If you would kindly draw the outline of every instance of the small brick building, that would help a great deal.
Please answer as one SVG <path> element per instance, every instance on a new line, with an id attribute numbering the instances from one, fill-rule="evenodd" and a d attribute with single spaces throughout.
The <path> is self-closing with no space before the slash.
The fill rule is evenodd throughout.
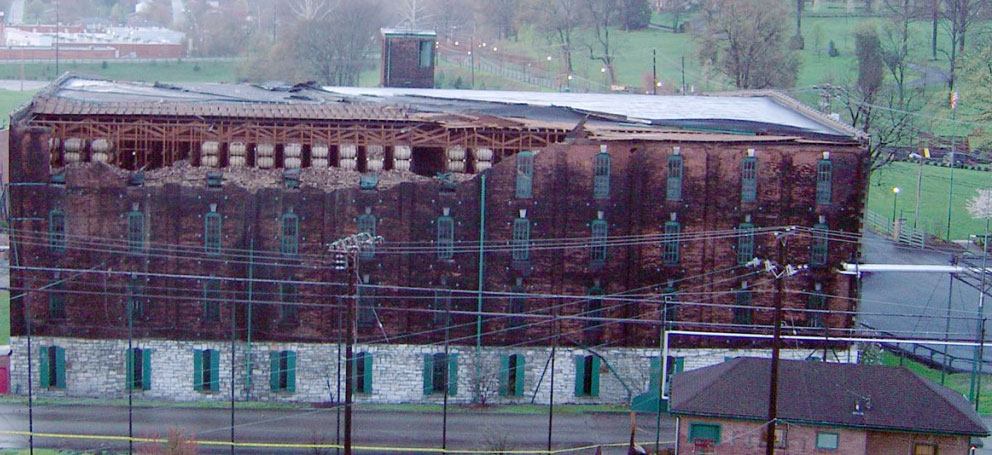
<path id="1" fill-rule="evenodd" d="M 857 297 L 853 279 L 830 272 L 833 265 L 856 258 L 868 164 L 862 136 L 776 93 L 689 97 L 298 87 L 272 88 L 216 84 L 154 85 L 96 80 L 69 75 L 55 82 L 14 115 L 10 143 L 14 263 L 11 288 L 28 293 L 12 307 L 14 390 L 25 390 L 25 360 L 47 372 L 44 394 L 114 396 L 125 392 L 124 383 L 148 375 L 148 398 L 211 399 L 211 387 L 228 388 L 230 374 L 217 376 L 216 371 L 234 369 L 240 395 L 254 399 L 324 401 L 334 396 L 349 277 L 333 268 L 328 243 L 359 231 L 384 237 L 385 242 L 361 256 L 357 323 L 368 401 L 439 401 L 439 390 L 458 390 L 457 401 L 482 393 L 507 402 L 549 397 L 546 365 L 554 343 L 563 380 L 555 381 L 557 400 L 575 402 L 627 402 L 657 382 L 660 332 L 667 329 L 761 331 L 771 320 L 773 282 L 746 263 L 777 254 L 773 234 L 785 226 L 798 227 L 783 249 L 787 263 L 811 265 L 809 271 L 786 280 L 785 308 L 791 329 L 810 334 L 846 334 Z M 670 364 L 697 369 L 726 356 L 760 352 L 760 344 L 681 338 L 673 341 Z M 848 345 L 800 345 L 785 353 L 794 358 L 828 354 L 844 362 L 853 359 Z M 25 351 L 28 324 L 35 342 L 30 357 Z M 129 334 L 139 351 L 125 351 Z"/>
<path id="2" fill-rule="evenodd" d="M 437 34 L 431 30 L 393 29 L 382 29 L 381 75 L 380 86 L 385 87 L 418 88 L 433 88 L 435 78 Z"/>
<path id="3" fill-rule="evenodd" d="M 961 394 L 937 384 L 903 367 L 782 360 L 779 367 L 775 453 L 783 455 L 817 453 L 851 455 L 966 455 L 970 453 L 971 438 L 989 436 L 989 432 L 984 422 Z M 724 363 L 674 375 L 672 389 L 671 412 L 677 416 L 677 454 L 712 454 L 759 455 L 765 453 L 771 359 L 737 358 Z"/>

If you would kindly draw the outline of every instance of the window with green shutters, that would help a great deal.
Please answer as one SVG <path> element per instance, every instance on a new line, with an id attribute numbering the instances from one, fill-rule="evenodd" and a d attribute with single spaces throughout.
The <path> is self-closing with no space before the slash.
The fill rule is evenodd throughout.
<path id="1" fill-rule="evenodd" d="M 373 357 L 371 353 L 365 352 L 360 352 L 353 355 L 353 371 L 354 377 L 353 390 L 357 393 L 369 395 L 372 394 L 372 367 Z"/>
<path id="2" fill-rule="evenodd" d="M 684 370 L 684 357 L 667 356 L 665 380 L 665 388 L 663 396 L 668 396 L 671 389 L 671 376 Z M 661 379 L 661 357 L 656 356 L 651 358 L 650 363 L 651 375 L 650 377 L 649 390 L 654 391 L 658 390 Z"/>
<path id="3" fill-rule="evenodd" d="M 374 238 L 376 235 L 377 220 L 376 216 L 370 213 L 363 213 L 357 217 L 358 233 L 365 233 Z M 359 256 L 361 259 L 368 260 L 374 258 L 375 254 L 375 245 L 373 241 L 369 244 L 365 245 L 361 248 Z"/>
<path id="4" fill-rule="evenodd" d="M 609 199 L 610 195 L 611 161 L 611 156 L 607 153 L 599 153 L 594 157 L 593 172 L 593 198 L 597 200 Z"/>
<path id="5" fill-rule="evenodd" d="M 820 312 L 826 309 L 826 296 L 822 292 L 821 284 L 817 283 L 812 293 L 808 294 L 807 307 L 808 310 L 806 319 L 808 327 L 816 328 L 820 328 L 824 327 L 824 313 Z"/>
<path id="6" fill-rule="evenodd" d="M 214 392 L 219 391 L 219 377 L 220 373 L 219 362 L 219 352 L 211 349 L 205 350 L 193 350 L 193 387 L 195 391 Z"/>
<path id="7" fill-rule="evenodd" d="M 721 425 L 710 423 L 690 423 L 689 438 L 691 444 L 696 445 L 708 445 L 711 447 L 719 443 L 721 435 Z"/>
<path id="8" fill-rule="evenodd" d="M 534 156 L 532 152 L 528 151 L 521 151 L 515 155 L 516 167 L 515 192 L 515 197 L 521 199 L 532 198 L 533 170 L 533 162 Z"/>
<path id="9" fill-rule="evenodd" d="M 599 396 L 599 371 L 600 359 L 593 355 L 583 356 L 577 354 L 574 358 L 576 372 L 575 375 L 575 396 L 579 397 L 586 396 L 594 397 Z"/>
<path id="10" fill-rule="evenodd" d="M 214 211 L 207 213 L 204 217 L 204 246 L 206 254 L 215 255 L 220 255 L 222 247 L 222 218 L 221 214 Z"/>
<path id="11" fill-rule="evenodd" d="M 667 221 L 664 227 L 665 239 L 662 243 L 663 253 L 663 264 L 667 266 L 673 266 L 678 265 L 679 261 L 680 245 L 680 232 L 681 228 L 680 223 L 673 221 Z"/>
<path id="12" fill-rule="evenodd" d="M 291 393 L 295 392 L 296 372 L 296 360 L 297 354 L 293 351 L 273 351 L 269 353 L 270 359 L 270 391 L 275 392 L 286 392 Z"/>
<path id="13" fill-rule="evenodd" d="M 673 155 L 668 157 L 667 168 L 668 172 L 666 190 L 666 200 L 671 201 L 681 201 L 683 189 L 683 159 L 681 155 Z"/>
<path id="14" fill-rule="evenodd" d="M 297 304 L 299 300 L 295 283 L 279 283 L 279 319 L 280 323 L 293 323 L 297 322 Z"/>
<path id="15" fill-rule="evenodd" d="M 45 388 L 62 389 L 66 388 L 66 367 L 65 349 L 58 346 L 44 346 L 39 349 L 39 378 L 41 386 Z"/>
<path id="16" fill-rule="evenodd" d="M 738 265 L 742 265 L 750 261 L 754 258 L 754 225 L 750 223 L 746 222 L 740 224 L 738 228 L 737 261 Z"/>
<path id="17" fill-rule="evenodd" d="M 128 213 L 126 219 L 127 223 L 126 228 L 127 243 L 129 251 L 134 252 L 140 252 L 144 250 L 145 240 L 145 218 L 142 212 L 135 209 Z"/>
<path id="18" fill-rule="evenodd" d="M 283 255 L 290 256 L 296 256 L 299 251 L 299 217 L 294 213 L 290 212 L 282 215 L 281 220 L 281 241 L 280 250 Z"/>
<path id="19" fill-rule="evenodd" d="M 66 296 L 64 281 L 57 273 L 55 279 L 48 293 L 49 305 L 48 304 L 49 314 L 49 318 L 54 319 L 62 319 L 66 318 L 66 310 L 65 306 Z"/>
<path id="20" fill-rule="evenodd" d="M 607 256 L 608 222 L 602 219 L 597 219 L 592 221 L 591 226 L 591 234 L 592 238 L 590 244 L 589 255 L 591 266 L 601 266 L 605 264 Z"/>
<path id="21" fill-rule="evenodd" d="M 127 279 L 126 286 L 126 309 L 132 319 L 141 318 L 145 313 L 145 306 L 144 285 L 143 280 L 136 275 L 132 275 Z"/>
<path id="22" fill-rule="evenodd" d="M 753 294 L 751 290 L 744 288 L 735 292 L 736 300 L 736 305 L 733 310 L 733 323 L 741 325 L 750 325 L 753 321 L 753 309 L 752 304 Z"/>
<path id="23" fill-rule="evenodd" d="M 747 157 L 742 160 L 741 171 L 741 203 L 751 203 L 756 202 L 757 196 L 757 159 L 753 157 Z"/>
<path id="24" fill-rule="evenodd" d="M 452 217 L 448 216 L 442 216 L 437 219 L 437 255 L 438 259 L 443 261 L 453 259 L 454 249 L 454 221 Z"/>
<path id="25" fill-rule="evenodd" d="M 66 234 L 65 215 L 63 211 L 59 209 L 55 209 L 49 212 L 49 221 L 48 229 L 49 239 L 49 246 L 52 252 L 57 253 L 61 253 L 65 251 L 66 245 Z"/>
<path id="26" fill-rule="evenodd" d="M 357 309 L 357 325 L 360 330 L 367 330 L 372 329 L 377 326 L 377 317 L 375 312 L 376 298 L 376 288 L 372 287 L 367 279 L 364 284 L 357 287 L 358 296 Z"/>
<path id="27" fill-rule="evenodd" d="M 829 226 L 825 223 L 818 223 L 813 226 L 810 265 L 814 267 L 821 267 L 826 265 L 828 261 L 829 245 Z"/>
<path id="28" fill-rule="evenodd" d="M 513 315 L 522 315 L 526 314 L 527 299 L 525 294 L 526 292 L 525 288 L 521 285 L 517 285 L 510 289 L 513 294 L 509 299 L 509 312 Z M 507 324 L 512 328 L 520 327 L 524 325 L 526 321 L 523 317 L 510 316 Z"/>
<path id="29" fill-rule="evenodd" d="M 211 278 L 203 281 L 203 317 L 204 321 L 215 322 L 219 321 L 220 317 L 220 303 L 222 296 L 219 279 Z"/>
<path id="30" fill-rule="evenodd" d="M 151 359 L 152 349 L 132 348 L 126 350 L 126 387 L 132 390 L 149 390 L 151 387 Z"/>
<path id="31" fill-rule="evenodd" d="M 447 354 L 439 353 L 437 354 L 424 354 L 423 385 L 423 389 L 424 395 L 443 393 L 447 390 L 448 395 L 457 395 L 457 380 L 458 374 L 457 354 Z"/>
<path id="32" fill-rule="evenodd" d="M 512 259 L 517 262 L 525 262 L 530 260 L 530 221 L 526 218 L 520 217 L 515 219 L 513 224 Z"/>
<path id="33" fill-rule="evenodd" d="M 822 205 L 829 205 L 832 201 L 832 162 L 826 159 L 822 159 L 817 161 L 816 195 L 816 203 Z"/>
<path id="34" fill-rule="evenodd" d="M 511 354 L 509 355 L 501 355 L 499 391 L 500 396 L 522 396 L 524 392 L 525 366 L 525 357 L 521 354 Z"/>

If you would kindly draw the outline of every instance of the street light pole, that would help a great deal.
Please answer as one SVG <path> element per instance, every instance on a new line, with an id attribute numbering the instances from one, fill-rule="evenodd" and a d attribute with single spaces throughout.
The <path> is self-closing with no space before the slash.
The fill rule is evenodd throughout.
<path id="1" fill-rule="evenodd" d="M 898 196 L 901 191 L 902 190 L 898 187 L 893 187 L 892 191 L 894 195 L 893 202 L 892 219 L 895 227 L 896 219 L 896 210 L 897 206 Z"/>

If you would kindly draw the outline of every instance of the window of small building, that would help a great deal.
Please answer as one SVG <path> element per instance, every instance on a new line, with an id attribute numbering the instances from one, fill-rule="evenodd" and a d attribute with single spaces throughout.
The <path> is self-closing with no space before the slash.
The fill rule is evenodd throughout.
<path id="1" fill-rule="evenodd" d="M 219 391 L 219 377 L 220 373 L 219 362 L 219 352 L 211 349 L 204 350 L 193 350 L 193 387 L 195 391 L 214 392 Z"/>
<path id="2" fill-rule="evenodd" d="M 529 218 L 519 217 L 514 220 L 513 225 L 512 257 L 513 261 L 520 262 L 525 262 L 530 260 L 530 231 L 531 226 Z"/>
<path id="3" fill-rule="evenodd" d="M 54 389 L 66 389 L 65 352 L 64 348 L 57 346 L 42 346 L 39 350 L 39 378 L 42 387 Z"/>
<path id="4" fill-rule="evenodd" d="M 126 227 L 127 243 L 129 251 L 134 252 L 138 252 L 143 251 L 145 240 L 145 221 L 143 213 L 135 207 L 126 216 L 127 223 Z"/>
<path id="5" fill-rule="evenodd" d="M 818 431 L 816 437 L 816 449 L 836 450 L 839 446 L 839 433 Z"/>
<path id="6" fill-rule="evenodd" d="M 515 197 L 521 199 L 532 198 L 533 168 L 534 153 L 530 151 L 521 151 L 515 155 L 516 166 Z"/>
<path id="7" fill-rule="evenodd" d="M 151 386 L 151 359 L 152 349 L 131 348 L 126 350 L 126 387 L 132 390 L 149 390 Z"/>
<path id="8" fill-rule="evenodd" d="M 939 455 L 938 448 L 937 444 L 923 443 L 915 443 L 914 446 L 913 455 Z"/>
<path id="9" fill-rule="evenodd" d="M 419 42 L 419 64 L 420 68 L 428 68 L 432 66 L 433 60 L 433 55 L 434 43 L 435 42 L 431 41 L 424 40 Z"/>
<path id="10" fill-rule="evenodd" d="M 737 260 L 738 265 L 742 265 L 750 261 L 754 258 L 754 224 L 747 222 L 739 224 L 738 229 Z"/>
<path id="11" fill-rule="evenodd" d="M 275 392 L 286 392 L 291 393 L 295 392 L 296 366 L 296 353 L 293 351 L 273 351 L 269 353 L 270 357 L 270 391 Z"/>
<path id="12" fill-rule="evenodd" d="M 366 211 L 366 213 L 360 214 L 357 218 L 358 232 L 367 234 L 373 238 L 376 236 L 376 225 L 377 221 L 376 216 Z M 374 241 L 368 244 L 363 246 L 360 252 L 359 256 L 361 259 L 368 260 L 374 258 L 375 254 L 375 246 Z"/>
<path id="13" fill-rule="evenodd" d="M 810 265 L 814 267 L 821 267 L 826 265 L 828 261 L 829 249 L 829 227 L 825 222 L 821 222 L 814 225 L 813 229 L 811 250 Z"/>
<path id="14" fill-rule="evenodd" d="M 439 353 L 437 354 L 424 354 L 423 385 L 423 393 L 427 395 L 447 392 L 450 395 L 457 395 L 457 354 L 447 354 Z"/>
<path id="15" fill-rule="evenodd" d="M 740 325 L 749 325 L 753 323 L 753 308 L 752 304 L 753 296 L 753 292 L 749 289 L 745 283 L 742 288 L 735 292 L 736 300 L 736 304 L 733 310 L 733 323 Z"/>
<path id="16" fill-rule="evenodd" d="M 372 393 L 372 354 L 367 352 L 360 352 L 353 355 L 353 370 L 354 380 L 353 389 L 358 393 L 367 395 Z"/>
<path id="17" fill-rule="evenodd" d="M 664 227 L 665 238 L 662 243 L 663 251 L 663 264 L 667 266 L 674 266 L 679 264 L 680 237 L 681 225 L 676 221 L 667 221 Z"/>
<path id="18" fill-rule="evenodd" d="M 437 219 L 437 255 L 438 259 L 443 261 L 453 259 L 454 249 L 454 232 L 455 224 L 453 218 L 449 216 L 442 216 Z"/>
<path id="19" fill-rule="evenodd" d="M 681 201 L 683 189 L 683 157 L 680 155 L 673 155 L 668 157 L 667 168 L 668 172 L 666 186 L 666 200 L 671 201 Z"/>
<path id="20" fill-rule="evenodd" d="M 522 396 L 524 391 L 525 363 L 525 357 L 521 354 L 501 355 L 499 392 L 500 396 Z"/>
<path id="21" fill-rule="evenodd" d="M 597 356 L 591 355 L 584 356 L 578 355 L 574 357 L 576 373 L 575 374 L 575 396 L 579 397 L 586 396 L 595 397 L 599 395 L 599 372 L 600 360 Z"/>
<path id="22" fill-rule="evenodd" d="M 689 436 L 690 443 L 696 446 L 714 446 L 720 442 L 721 432 L 721 425 L 713 423 L 690 423 Z"/>
<path id="23" fill-rule="evenodd" d="M 813 292 L 808 295 L 807 306 L 808 311 L 806 320 L 809 327 L 818 328 L 824 327 L 824 313 L 820 312 L 826 309 L 826 297 L 822 292 L 822 285 L 819 283 L 815 283 Z"/>
<path id="24" fill-rule="evenodd" d="M 817 163 L 816 196 L 816 203 L 822 205 L 829 205 L 832 201 L 832 174 L 833 176 L 832 162 L 828 159 L 820 159 Z"/>
<path id="25" fill-rule="evenodd" d="M 220 281 L 215 278 L 211 278 L 203 281 L 203 314 L 204 321 L 213 322 L 219 321 L 220 315 L 220 304 L 221 296 Z"/>
<path id="26" fill-rule="evenodd" d="M 746 157 L 742 160 L 741 171 L 741 203 L 752 203 L 756 201 L 757 193 L 757 159 L 753 157 Z"/>
<path id="27" fill-rule="evenodd" d="M 281 220 L 281 241 L 280 250 L 283 255 L 292 256 L 296 256 L 299 251 L 299 216 L 290 211 L 282 215 Z"/>
<path id="28" fill-rule="evenodd" d="M 220 213 L 213 211 L 208 213 L 204 217 L 204 246 L 206 254 L 217 255 L 221 253 L 222 243 L 222 217 Z"/>
<path id="29" fill-rule="evenodd" d="M 298 309 L 297 305 L 299 298 L 295 283 L 284 283 L 279 283 L 279 321 L 282 323 L 293 323 L 297 322 L 297 316 Z"/>
<path id="30" fill-rule="evenodd" d="M 65 218 L 65 214 L 61 209 L 57 209 L 50 211 L 49 216 L 48 235 L 49 233 L 49 246 L 52 252 L 57 253 L 63 253 L 66 247 Z"/>
<path id="31" fill-rule="evenodd" d="M 592 220 L 591 227 L 591 241 L 589 249 L 589 257 L 591 266 L 601 266 L 605 264 L 607 257 L 608 224 L 606 220 L 600 219 Z"/>
<path id="32" fill-rule="evenodd" d="M 604 152 L 596 155 L 594 159 L 593 168 L 593 198 L 597 200 L 609 199 L 610 195 L 611 159 L 610 155 Z"/>

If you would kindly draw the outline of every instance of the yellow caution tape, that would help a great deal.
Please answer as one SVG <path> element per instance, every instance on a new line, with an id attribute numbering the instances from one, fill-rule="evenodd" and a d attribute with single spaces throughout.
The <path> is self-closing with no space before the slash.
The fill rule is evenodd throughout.
<path id="1" fill-rule="evenodd" d="M 352 450 L 369 451 L 402 452 L 436 452 L 458 454 L 558 454 L 593 449 L 600 447 L 613 447 L 628 446 L 628 442 L 616 443 L 595 444 L 577 447 L 551 450 L 472 450 L 446 449 L 427 447 L 408 447 L 352 446 Z M 104 440 L 113 441 L 129 441 L 143 443 L 164 443 L 168 441 L 163 438 L 153 438 L 101 435 L 93 435 L 15 431 L 0 430 L 1 435 L 30 436 L 45 438 L 72 439 Z M 344 449 L 342 444 L 310 444 L 288 443 L 239 442 L 202 440 L 189 441 L 198 445 L 213 446 L 224 446 L 270 448 L 336 449 Z M 660 441 L 666 444 L 674 443 L 674 441 Z M 646 442 L 637 444 L 646 445 L 652 445 Z"/>

